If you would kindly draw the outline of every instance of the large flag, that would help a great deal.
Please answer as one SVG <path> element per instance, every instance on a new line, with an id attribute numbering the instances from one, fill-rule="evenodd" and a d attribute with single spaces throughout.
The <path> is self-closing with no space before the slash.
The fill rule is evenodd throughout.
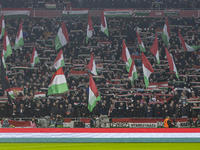
<path id="1" fill-rule="evenodd" d="M 14 101 L 13 92 L 10 87 L 8 78 L 6 74 L 5 68 L 3 62 L 3 58 L 2 60 L 3 56 L 1 59 L 1 82 L 2 90 L 5 91 L 6 91 L 9 103 L 13 103 Z"/>
<path id="2" fill-rule="evenodd" d="M 88 104 L 88 108 L 90 111 L 91 112 L 96 105 L 96 101 L 98 101 L 102 98 L 100 98 L 100 93 L 99 95 L 97 87 L 91 75 L 90 73 L 89 86 L 89 95 Z"/>
<path id="3" fill-rule="evenodd" d="M 136 32 L 139 45 L 140 51 L 146 52 L 146 50 L 142 41 L 137 31 Z"/>
<path id="4" fill-rule="evenodd" d="M 69 42 L 68 32 L 66 28 L 64 21 L 61 26 L 62 27 L 60 27 L 55 40 L 55 49 L 57 50 L 64 46 L 65 45 Z"/>
<path id="5" fill-rule="evenodd" d="M 136 67 L 133 59 L 132 62 L 129 73 L 128 77 L 131 81 L 131 85 L 133 85 L 134 81 L 138 78 Z"/>
<path id="6" fill-rule="evenodd" d="M 150 49 L 151 53 L 155 56 L 158 64 L 160 64 L 160 60 L 159 56 L 158 45 L 157 34 L 155 34 L 155 39 L 153 44 L 151 48 Z"/>
<path id="7" fill-rule="evenodd" d="M 171 56 L 166 47 L 165 46 L 165 50 L 167 57 L 170 70 L 170 71 L 174 71 L 177 78 L 179 79 L 179 77 L 178 72 L 172 57 Z"/>
<path id="8" fill-rule="evenodd" d="M 108 36 L 109 36 L 108 31 L 106 19 L 104 15 L 103 9 L 101 12 L 101 31 L 107 35 Z"/>
<path id="9" fill-rule="evenodd" d="M 165 24 L 163 29 L 162 36 L 163 41 L 167 47 L 168 47 L 170 36 L 170 31 L 169 27 L 168 18 L 166 18 Z"/>
<path id="10" fill-rule="evenodd" d="M 92 28 L 92 23 L 91 18 L 89 13 L 88 18 L 87 32 L 86 43 L 88 43 L 88 39 L 92 37 L 93 27 Z"/>
<path id="11" fill-rule="evenodd" d="M 129 72 L 132 62 L 132 60 L 128 49 L 124 41 L 125 40 L 121 40 L 123 41 L 123 46 L 122 53 L 121 58 L 122 56 L 122 60 L 126 62 L 126 68 L 127 72 Z"/>
<path id="12" fill-rule="evenodd" d="M 87 69 L 88 67 L 93 75 L 98 75 L 96 67 L 95 61 L 93 57 L 93 53 L 91 53 L 91 57 L 89 62 L 87 66 L 86 67 Z"/>
<path id="13" fill-rule="evenodd" d="M 56 71 L 51 79 L 48 90 L 48 95 L 59 94 L 63 93 L 64 92 L 68 91 L 67 81 L 66 80 L 62 67 Z"/>
<path id="14" fill-rule="evenodd" d="M 22 28 L 22 21 L 21 21 L 18 32 L 16 38 L 15 43 L 15 47 L 20 47 L 24 45 L 23 35 Z"/>
<path id="15" fill-rule="evenodd" d="M 0 38 L 1 40 L 4 35 L 5 31 L 5 23 L 3 15 L 3 12 L 1 17 L 0 24 Z"/>
<path id="16" fill-rule="evenodd" d="M 31 59 L 30 63 L 33 68 L 34 66 L 34 65 L 40 61 L 36 50 L 35 47 L 34 47 Z"/>
<path id="17" fill-rule="evenodd" d="M 183 38 L 180 33 L 178 29 L 178 32 L 181 44 L 184 50 L 190 52 L 198 50 L 200 47 L 200 46 L 191 46 L 186 43 L 183 39 Z"/>
<path id="18" fill-rule="evenodd" d="M 7 57 L 12 54 L 12 50 L 9 39 L 7 35 L 7 32 L 5 31 L 3 43 L 3 54 L 5 61 Z"/>
<path id="19" fill-rule="evenodd" d="M 146 89 L 148 87 L 149 83 L 149 78 L 150 76 L 154 71 L 150 63 L 146 57 L 142 51 L 142 63 L 144 78 Z"/>
<path id="20" fill-rule="evenodd" d="M 62 49 L 61 49 L 56 58 L 54 62 L 54 66 L 56 69 L 57 70 L 61 67 L 65 66 L 65 64 L 63 54 Z"/>

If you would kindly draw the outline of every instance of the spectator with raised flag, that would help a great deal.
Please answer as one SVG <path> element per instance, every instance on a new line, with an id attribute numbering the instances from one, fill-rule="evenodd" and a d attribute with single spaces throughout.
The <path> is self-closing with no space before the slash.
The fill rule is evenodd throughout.
<path id="1" fill-rule="evenodd" d="M 90 111 L 91 112 L 95 106 L 97 101 L 99 101 L 101 98 L 99 92 L 98 94 L 98 90 L 94 81 L 90 73 L 89 86 L 89 95 L 88 104 L 88 108 Z"/>
<path id="2" fill-rule="evenodd" d="M 66 28 L 64 21 L 58 31 L 55 41 L 55 49 L 57 50 L 61 48 L 69 42 L 68 32 Z"/>
<path id="3" fill-rule="evenodd" d="M 40 61 L 39 58 L 38 54 L 34 46 L 33 53 L 32 54 L 30 63 L 33 68 L 34 66 L 34 65 Z"/>
<path id="4" fill-rule="evenodd" d="M 87 30 L 86 43 L 88 43 L 89 38 L 91 38 L 93 34 L 93 30 L 91 18 L 89 13 L 88 15 L 88 21 Z"/>

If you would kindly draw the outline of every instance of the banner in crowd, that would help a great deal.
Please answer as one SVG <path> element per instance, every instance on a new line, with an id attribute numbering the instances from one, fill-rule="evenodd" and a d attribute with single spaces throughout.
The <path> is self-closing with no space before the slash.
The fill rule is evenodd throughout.
<path id="1" fill-rule="evenodd" d="M 86 16 L 88 16 L 88 13 L 89 9 L 67 9 L 63 10 L 63 11 L 62 15 L 65 16 L 70 15 L 72 17 L 76 17 L 83 16 L 81 17 Z"/>
<path id="2" fill-rule="evenodd" d="M 1 138 L 0 142 L 75 142 L 73 143 L 82 142 L 95 142 L 99 143 L 104 142 L 108 143 L 113 142 L 121 142 L 125 143 L 130 142 L 168 142 L 200 142 L 200 128 L 171 128 L 167 129 L 163 128 L 150 128 L 146 129 L 140 128 L 134 129 L 136 128 L 92 128 L 88 129 L 80 128 L 5 128 L 0 130 L 0 138 Z"/>
<path id="3" fill-rule="evenodd" d="M 166 82 L 162 82 L 150 83 L 149 84 L 148 88 L 154 88 L 163 87 L 167 87 L 168 85 L 168 81 L 164 81 Z"/>
<path id="4" fill-rule="evenodd" d="M 104 11 L 104 15 L 107 17 L 131 17 L 133 13 L 133 9 L 105 9 Z"/>
<path id="5" fill-rule="evenodd" d="M 24 88 L 20 87 L 12 87 L 11 90 L 18 95 L 19 95 L 19 93 L 25 94 L 24 93 Z"/>
<path id="6" fill-rule="evenodd" d="M 111 48 L 112 42 L 113 41 L 98 41 L 97 46 L 105 47 L 106 46 Z"/>
<path id="7" fill-rule="evenodd" d="M 151 10 L 134 10 L 132 14 L 132 17 L 145 17 L 149 16 L 149 12 L 150 14 Z"/>
<path id="8" fill-rule="evenodd" d="M 11 8 L 3 8 L 1 11 L 1 16 L 3 12 L 4 17 L 11 17 L 18 18 L 29 17 L 31 12 L 31 9 L 26 8 L 22 8 L 21 10 L 21 8 L 17 9 Z"/>
<path id="9" fill-rule="evenodd" d="M 179 16 L 180 10 L 181 9 L 165 9 L 164 11 L 164 15 L 167 16 Z"/>

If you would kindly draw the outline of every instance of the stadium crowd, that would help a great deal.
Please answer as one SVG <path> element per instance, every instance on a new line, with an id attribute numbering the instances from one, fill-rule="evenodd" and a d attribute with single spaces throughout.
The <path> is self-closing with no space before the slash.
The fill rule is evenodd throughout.
<path id="1" fill-rule="evenodd" d="M 16 118 L 54 116 L 59 115 L 63 117 L 90 117 L 93 115 L 107 115 L 111 117 L 161 117 L 165 118 L 167 115 L 179 117 L 195 117 L 200 113 L 199 109 L 192 109 L 199 106 L 198 99 L 200 95 L 200 88 L 197 86 L 199 81 L 198 68 L 200 65 L 200 60 L 198 56 L 198 51 L 192 52 L 183 51 L 178 37 L 177 30 L 179 26 L 180 32 L 189 45 L 199 45 L 199 18 L 187 18 L 169 17 L 169 21 L 171 33 L 169 51 L 173 56 L 179 75 L 178 80 L 173 73 L 169 71 L 168 65 L 165 54 L 164 44 L 161 38 L 161 32 L 166 18 L 158 19 L 133 18 L 119 19 L 107 18 L 109 33 L 109 37 L 100 31 L 100 18 L 92 18 L 94 33 L 88 44 L 86 44 L 86 36 L 87 18 L 72 19 L 66 22 L 66 26 L 69 34 L 69 43 L 62 48 L 66 65 L 63 68 L 68 83 L 69 91 L 55 99 L 45 98 L 34 98 L 35 93 L 43 91 L 48 88 L 51 78 L 55 71 L 53 64 L 58 52 L 54 50 L 54 40 L 58 30 L 62 22 L 52 23 L 52 19 L 22 19 L 23 29 L 23 36 L 26 44 L 21 49 L 13 50 L 13 53 L 6 59 L 8 76 L 10 80 L 11 87 L 23 87 L 25 92 L 14 93 L 17 104 L 0 103 L 0 118 L 7 117 L 11 117 Z M 88 85 L 89 79 L 86 67 L 89 61 L 91 52 L 93 52 L 97 67 L 98 75 L 95 81 L 101 96 L 101 101 L 97 102 L 95 107 L 91 113 L 87 108 L 88 94 Z M 150 76 L 149 83 L 155 83 L 168 81 L 168 86 L 163 88 L 158 88 L 149 90 L 144 88 L 143 72 L 141 65 L 141 53 L 138 46 L 136 31 L 137 29 L 147 50 L 146 55 L 155 70 L 154 74 Z M 125 40 L 131 54 L 135 61 L 139 78 L 132 87 L 129 80 L 125 65 L 121 58 L 122 48 L 122 39 Z M 5 19 L 7 33 L 13 46 L 21 19 Z M 157 64 L 155 59 L 149 50 L 154 40 L 155 32 L 158 34 L 158 45 L 161 64 Z M 31 55 L 34 45 L 39 53 L 40 63 L 36 64 L 35 69 L 30 69 L 30 63 Z M 196 100 L 194 103 L 187 100 L 192 98 Z M 82 74 L 76 74 L 76 71 L 82 72 Z M 108 42 L 103 45 L 100 41 Z M 2 90 L 1 96 L 5 95 Z"/>
<path id="2" fill-rule="evenodd" d="M 63 7 L 67 7 L 67 8 L 71 7 L 76 8 L 133 8 L 148 9 L 152 8 L 157 9 L 166 9 L 166 8 L 170 9 L 174 8 L 181 9 L 179 8 L 186 9 L 196 9 L 200 8 L 200 1 L 198 0 L 148 0 L 73 0 L 69 1 L 61 0 L 27 0 L 29 1 L 23 0 L 8 0 L 8 2 L 4 0 L 0 0 L 0 4 L 1 3 L 3 8 L 25 8 L 46 9 L 50 8 L 51 9 L 55 9 L 55 8 L 59 9 L 63 9 Z"/>

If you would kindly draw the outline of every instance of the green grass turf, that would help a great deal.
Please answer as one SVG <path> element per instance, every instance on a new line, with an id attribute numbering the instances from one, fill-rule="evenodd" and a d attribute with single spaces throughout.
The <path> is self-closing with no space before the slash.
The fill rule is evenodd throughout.
<path id="1" fill-rule="evenodd" d="M 0 150 L 10 150 L 8 149 L 17 150 L 26 150 L 24 149 L 31 150 L 63 150 L 67 149 L 74 150 L 99 150 L 158 150 L 186 150 L 190 149 L 190 150 L 194 149 L 198 149 L 200 148 L 200 144 L 198 143 L 1 143 L 0 146 Z"/>

